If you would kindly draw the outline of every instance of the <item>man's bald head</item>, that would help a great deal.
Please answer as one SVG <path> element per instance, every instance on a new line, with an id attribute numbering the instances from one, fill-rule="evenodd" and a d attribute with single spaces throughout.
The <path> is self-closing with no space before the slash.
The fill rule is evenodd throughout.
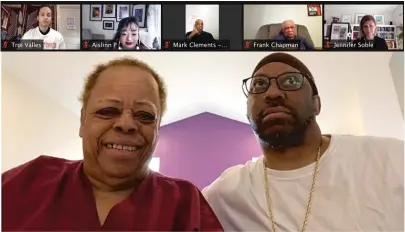
<path id="1" fill-rule="evenodd" d="M 296 26 L 293 20 L 285 20 L 282 24 L 282 32 L 286 38 L 290 39 L 294 39 L 296 35 Z"/>
<path id="2" fill-rule="evenodd" d="M 203 30 L 204 25 L 203 20 L 199 19 L 198 18 L 195 22 L 195 25 L 194 25 L 196 29 L 200 32 L 204 31 Z"/>

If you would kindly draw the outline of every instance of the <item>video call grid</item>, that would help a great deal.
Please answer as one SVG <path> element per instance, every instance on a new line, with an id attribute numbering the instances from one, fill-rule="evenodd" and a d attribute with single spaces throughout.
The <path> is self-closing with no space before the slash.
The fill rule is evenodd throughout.
<path id="1" fill-rule="evenodd" d="M 403 2 L 381 2 L 366 5 L 362 2 L 315 4 L 298 2 L 283 4 L 276 2 L 271 4 L 231 3 L 227 4 L 213 3 L 201 5 L 191 4 L 165 4 L 161 3 L 141 4 L 128 4 L 128 2 L 113 2 L 116 4 L 100 4 L 77 2 L 72 3 L 60 2 L 52 4 L 41 2 L 31 2 L 19 3 L 8 2 L 2 5 L 2 51 L 169 51 L 368 51 L 403 51 Z M 374 9 L 367 13 L 371 6 L 381 5 L 384 11 Z M 353 13 L 353 8 L 357 8 L 360 13 Z M 395 9 L 388 8 L 396 5 Z M 363 27 L 360 31 L 360 23 Z"/>

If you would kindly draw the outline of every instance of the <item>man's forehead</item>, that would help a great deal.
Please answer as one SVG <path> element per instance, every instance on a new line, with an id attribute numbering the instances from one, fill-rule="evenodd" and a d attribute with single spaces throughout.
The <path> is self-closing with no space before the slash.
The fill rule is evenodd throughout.
<path id="1" fill-rule="evenodd" d="M 291 72 L 300 72 L 299 70 L 287 64 L 280 62 L 272 62 L 265 65 L 260 68 L 255 72 L 254 76 L 261 75 L 272 76 L 276 76 L 284 73 Z"/>
<path id="2" fill-rule="evenodd" d="M 293 21 L 285 21 L 283 24 L 284 28 L 286 26 L 291 26 L 295 25 Z"/>

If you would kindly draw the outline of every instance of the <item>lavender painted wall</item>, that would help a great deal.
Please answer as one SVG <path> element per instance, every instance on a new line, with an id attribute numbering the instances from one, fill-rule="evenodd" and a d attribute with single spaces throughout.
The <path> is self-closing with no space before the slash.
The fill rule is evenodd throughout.
<path id="1" fill-rule="evenodd" d="M 249 125 L 209 113 L 203 113 L 165 126 L 160 129 L 159 142 L 155 153 L 157 157 L 160 157 L 160 172 L 166 175 L 186 179 L 192 182 L 202 189 L 216 179 L 223 171 L 232 166 L 245 163 L 253 157 L 259 156 L 261 153 L 255 137 Z"/>

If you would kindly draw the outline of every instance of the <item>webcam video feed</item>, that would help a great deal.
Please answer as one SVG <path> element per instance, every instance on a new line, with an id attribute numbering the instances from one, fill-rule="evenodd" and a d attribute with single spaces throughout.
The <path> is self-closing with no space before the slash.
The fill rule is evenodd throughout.
<path id="1" fill-rule="evenodd" d="M 403 5 L 325 5 L 324 38 L 325 48 L 331 50 L 373 50 L 377 51 L 398 50 L 403 50 Z"/>
<path id="2" fill-rule="evenodd" d="M 168 50 L 208 50 L 212 51 L 223 50 L 229 50 L 229 40 L 222 40 L 220 37 L 220 26 L 219 17 L 220 5 L 185 5 L 185 25 L 184 34 L 182 35 L 183 39 L 181 40 L 170 40 L 165 41 L 164 48 Z"/>
<path id="3" fill-rule="evenodd" d="M 118 51 L 157 50 L 161 50 L 161 5 L 151 4 L 92 4 L 88 5 L 82 5 L 82 50 L 114 50 Z"/>
<path id="4" fill-rule="evenodd" d="M 80 5 L 51 5 L 29 4 L 1 4 L 1 26 L 2 50 L 78 50 L 80 49 Z"/>
<path id="5" fill-rule="evenodd" d="M 323 10 L 320 4 L 305 4 L 300 5 L 244 5 L 244 49 L 248 50 L 269 51 L 283 51 L 300 50 L 309 51 L 322 50 L 322 16 Z"/>

